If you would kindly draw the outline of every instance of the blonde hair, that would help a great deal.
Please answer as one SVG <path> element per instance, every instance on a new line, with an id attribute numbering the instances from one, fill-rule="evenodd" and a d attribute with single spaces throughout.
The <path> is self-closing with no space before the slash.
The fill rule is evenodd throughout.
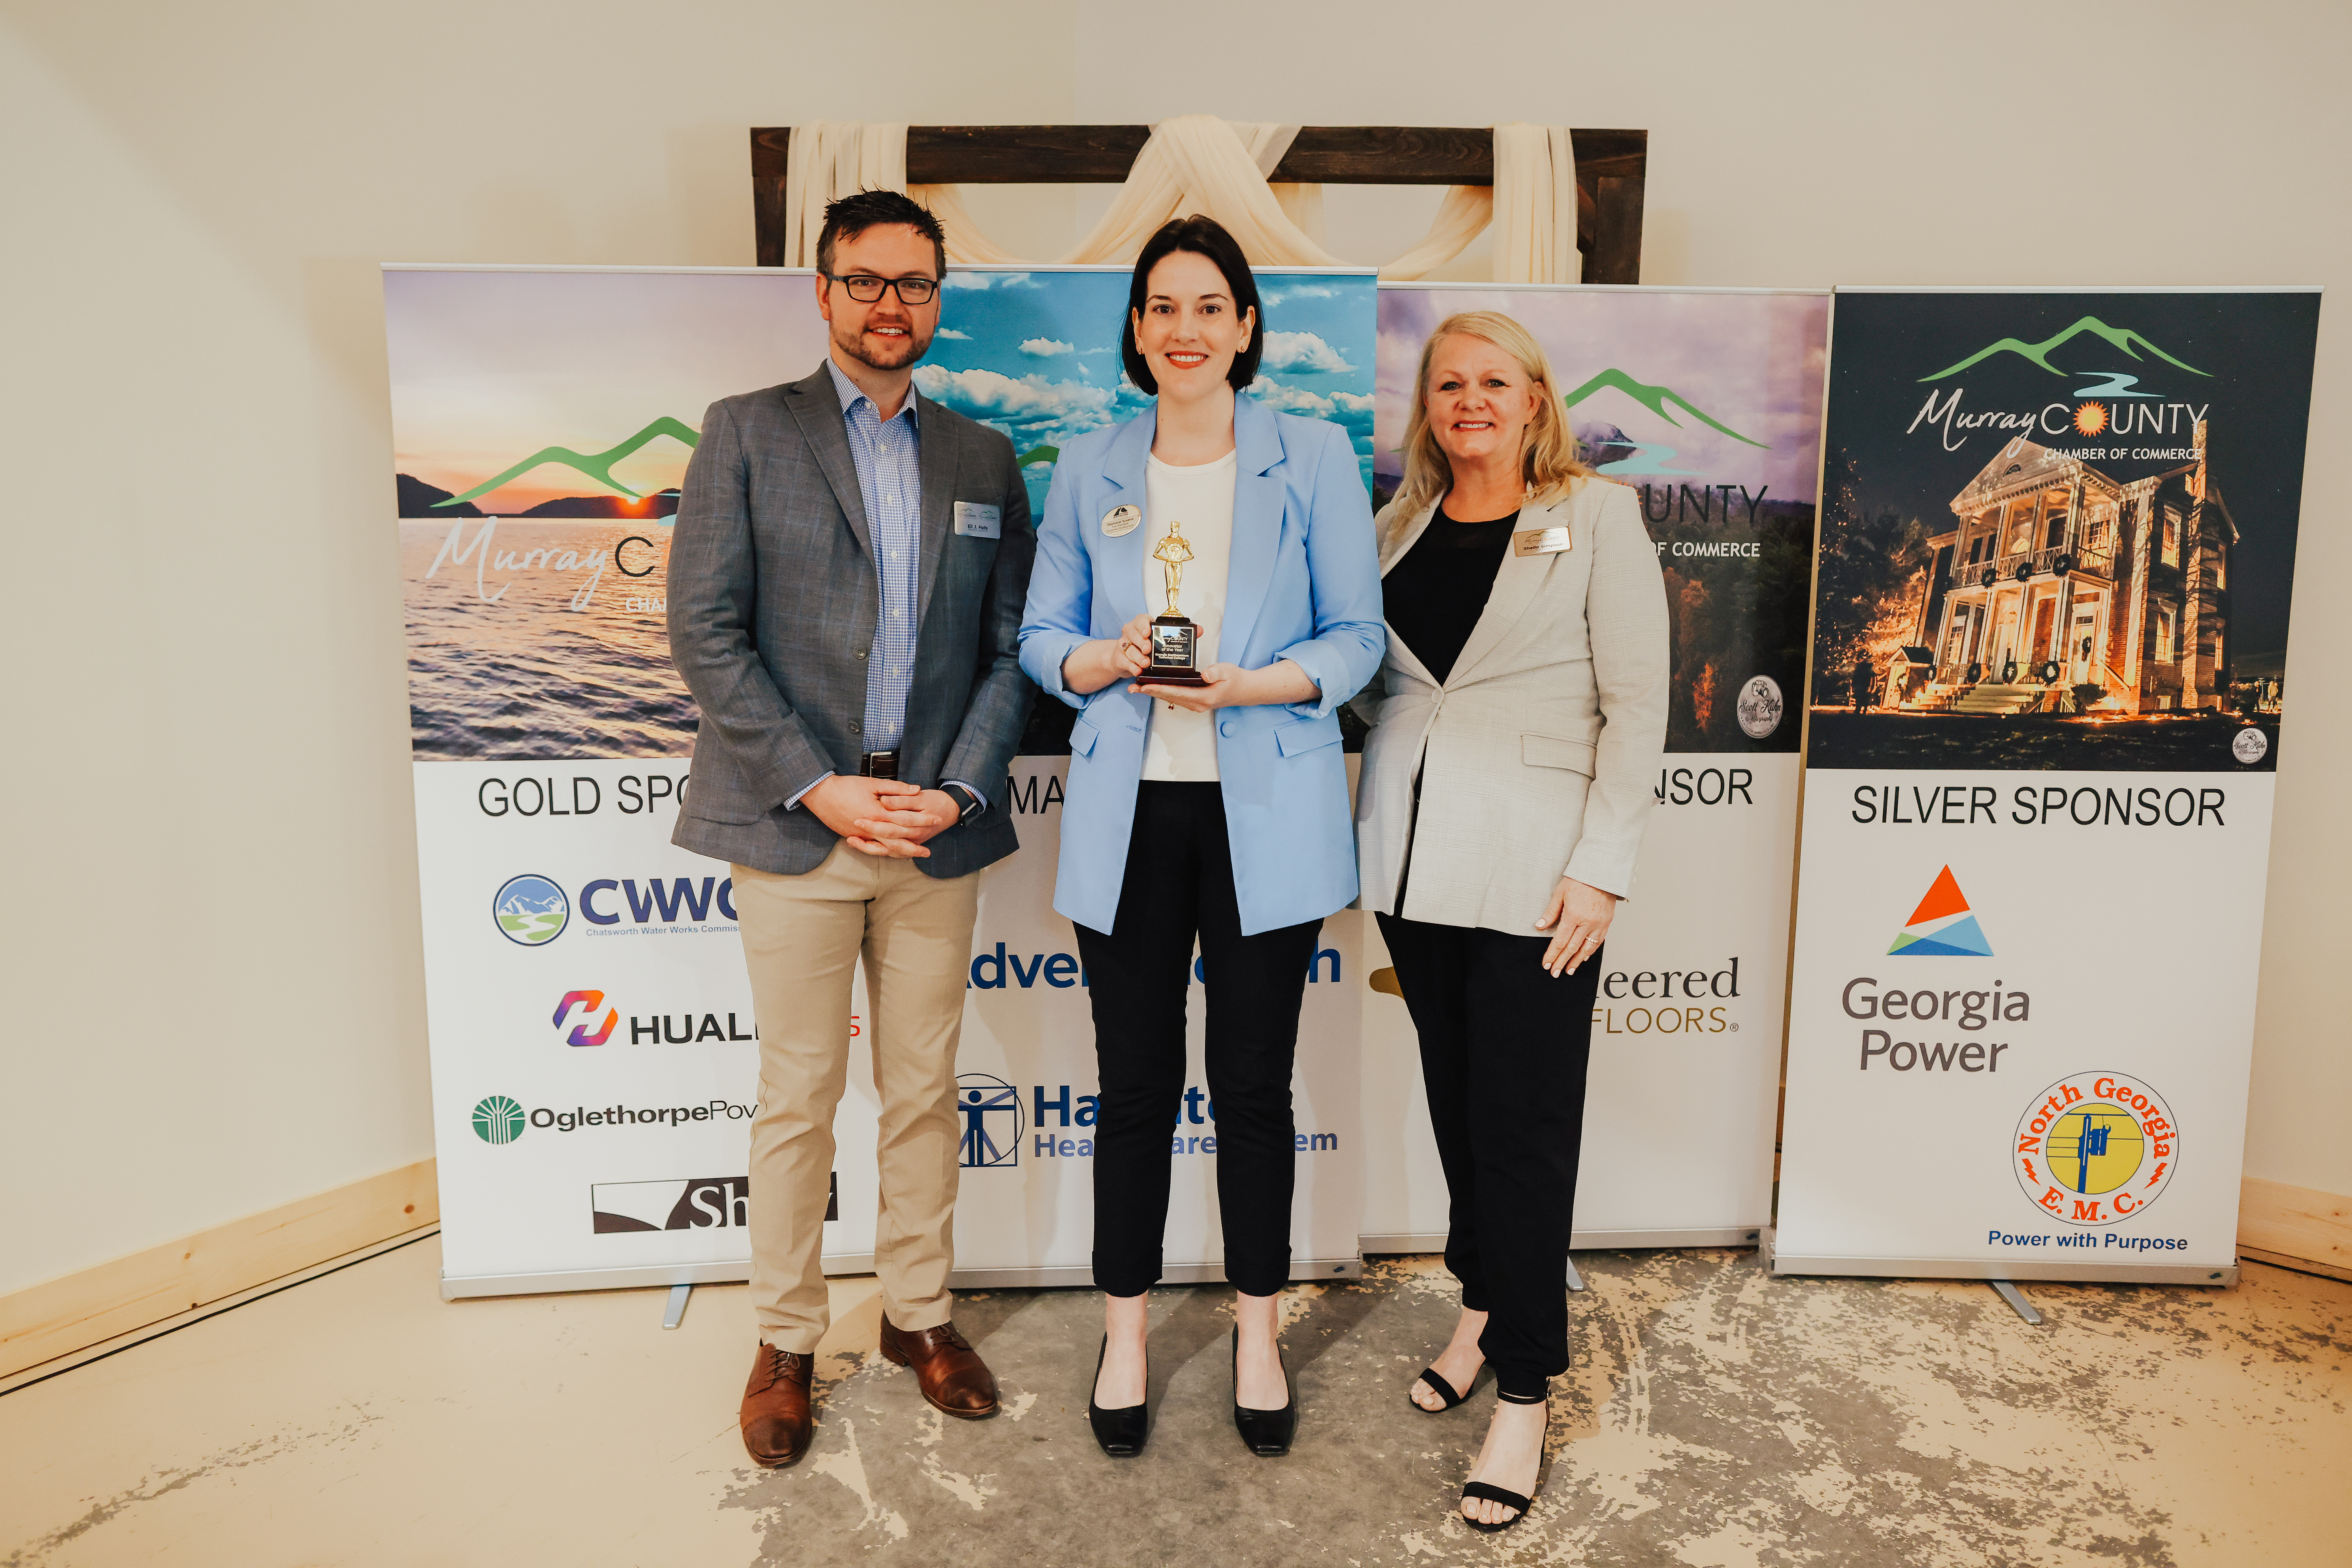
<path id="1" fill-rule="evenodd" d="M 1445 494 L 1453 483 L 1449 462 L 1429 424 L 1425 393 L 1436 345 L 1448 336 L 1462 335 L 1485 342 L 1515 358 L 1537 393 L 1536 406 L 1523 440 L 1521 467 L 1533 500 L 1548 502 L 1595 471 L 1577 457 L 1577 447 L 1546 353 L 1532 333 L 1507 313 L 1485 310 L 1455 313 L 1441 322 L 1426 341 L 1413 385 L 1410 416 L 1403 443 L 1405 465 L 1402 481 L 1391 503 L 1387 531 L 1391 536 Z"/>

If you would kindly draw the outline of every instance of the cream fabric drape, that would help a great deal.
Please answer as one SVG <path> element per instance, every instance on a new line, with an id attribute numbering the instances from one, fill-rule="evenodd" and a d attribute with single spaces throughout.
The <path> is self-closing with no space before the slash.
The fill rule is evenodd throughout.
<path id="1" fill-rule="evenodd" d="M 1173 216 L 1198 211 L 1226 226 L 1254 262 L 1266 265 L 1344 266 L 1323 247 L 1323 187 L 1310 184 L 1270 184 L 1267 179 L 1297 135 L 1297 125 L 1226 121 L 1212 116 L 1183 116 L 1157 123 L 1110 209 L 1062 263 L 1130 262 L 1150 235 Z M 1576 281 L 1581 268 L 1576 241 L 1577 198 L 1571 142 L 1567 128 L 1514 124 L 1496 127 L 1494 185 L 1451 187 L 1428 234 L 1378 271 L 1384 280 L 1417 279 L 1453 259 L 1490 226 L 1495 230 L 1494 277 L 1498 281 Z M 1015 266 L 1024 261 L 989 238 L 972 219 L 957 185 L 906 184 L 906 124 L 820 121 L 794 127 L 787 167 L 785 265 L 813 266 L 825 204 L 860 189 L 898 189 L 923 204 L 941 219 L 951 261 Z"/>

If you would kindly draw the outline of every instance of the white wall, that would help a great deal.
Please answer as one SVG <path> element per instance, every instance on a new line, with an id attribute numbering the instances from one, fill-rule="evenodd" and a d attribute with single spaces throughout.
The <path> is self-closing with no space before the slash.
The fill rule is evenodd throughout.
<path id="1" fill-rule="evenodd" d="M 5 615 L 8 1028 L 0 1182 L 11 1194 L 4 1291 L 430 1153 L 377 261 L 751 262 L 747 126 L 825 117 L 942 122 L 1131 121 L 1192 110 L 1325 123 L 1551 121 L 1652 130 L 1645 279 L 1664 283 L 2347 281 L 2347 109 L 2330 68 L 2348 57 L 2352 16 L 2332 4 L 2109 7 L 1517 4 L 1286 7 L 1214 0 L 1173 11 L 1085 0 L 988 7 L 917 0 L 861 28 L 834 6 L 701 0 L 338 7 L 285 4 L 9 5 L 0 34 L 5 431 L 19 495 Z M 2326 783 L 2352 763 L 2352 697 L 2326 679 L 2332 621 L 2315 589 L 2352 571 L 2352 549 L 2326 503 L 2348 476 L 2327 440 L 2315 441 L 2298 578 L 2304 591 L 2266 940 L 2250 1173 L 2352 1194 L 2352 1143 L 2332 1132 L 2352 1071 L 2331 989 L 2352 851 L 2327 815 Z M 1332 192 L 1332 240 L 1372 260 L 1420 233 L 1438 192 Z M 1044 256 L 1068 244 L 1092 195 L 1020 189 L 979 194 L 980 216 L 1001 241 Z M 2340 303 L 2325 325 L 2315 431 L 2352 415 Z M 2182 953 L 2193 958 L 2200 911 L 2181 910 Z"/>

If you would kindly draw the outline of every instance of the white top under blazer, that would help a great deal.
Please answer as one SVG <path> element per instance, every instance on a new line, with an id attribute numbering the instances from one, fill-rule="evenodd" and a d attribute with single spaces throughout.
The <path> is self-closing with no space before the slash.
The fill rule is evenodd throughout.
<path id="1" fill-rule="evenodd" d="M 1373 727 L 1362 757 L 1356 806 L 1361 908 L 1430 922 L 1532 935 L 1562 874 L 1621 897 L 1628 894 L 1664 750 L 1669 678 L 1668 623 L 1661 568 L 1631 488 L 1587 478 L 1545 504 L 1529 503 L 1521 512 L 1517 531 L 1568 527 L 1572 547 L 1546 554 L 1505 553 L 1485 608 L 1443 685 L 1391 628 L 1383 666 L 1353 705 Z M 1413 517 L 1381 552 L 1384 575 L 1429 527 L 1434 504 Z M 1412 837 L 1405 910 L 1394 905 Z M 1418 827 L 1414 827 L 1415 772 L 1421 775 Z"/>
<path id="2" fill-rule="evenodd" d="M 1167 535 L 1171 521 L 1178 522 L 1193 558 L 1183 563 L 1177 609 L 1198 625 L 1197 656 L 1202 666 L 1214 661 L 1222 630 L 1229 573 L 1237 457 L 1232 452 L 1207 464 L 1178 466 L 1148 456 L 1145 507 L 1144 603 L 1155 617 L 1167 606 L 1164 564 L 1150 554 Z M 1157 781 L 1218 782 L 1216 716 L 1154 701 L 1148 722 L 1141 779 Z"/>

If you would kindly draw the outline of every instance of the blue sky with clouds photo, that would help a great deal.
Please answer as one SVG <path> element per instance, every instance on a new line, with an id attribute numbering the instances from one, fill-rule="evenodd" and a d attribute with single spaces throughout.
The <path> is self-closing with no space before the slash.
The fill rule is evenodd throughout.
<path id="1" fill-rule="evenodd" d="M 1127 268 L 950 268 L 939 332 L 916 378 L 922 394 L 1008 434 L 1020 456 L 1059 446 L 1091 430 L 1134 417 L 1150 403 L 1124 375 L 1118 351 L 1129 279 Z M 1371 274 L 1267 269 L 1255 274 L 1265 310 L 1265 348 L 1251 394 L 1276 411 L 1334 421 L 1349 430 L 1367 487 L 1371 478 L 1373 400 L 1378 327 L 1375 281 Z M 1043 456 L 1024 468 L 1034 512 L 1041 515 L 1053 468 Z"/>

